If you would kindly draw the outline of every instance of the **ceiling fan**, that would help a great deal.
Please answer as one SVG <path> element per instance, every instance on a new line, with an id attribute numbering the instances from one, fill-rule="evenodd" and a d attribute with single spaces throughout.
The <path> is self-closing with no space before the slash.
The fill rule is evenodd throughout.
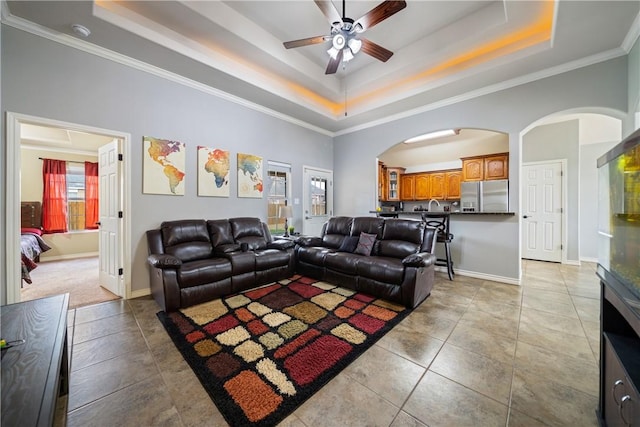
<path id="1" fill-rule="evenodd" d="M 383 62 L 387 61 L 394 53 L 377 44 L 358 35 L 405 8 L 407 3 L 403 0 L 386 0 L 356 20 L 346 17 L 345 8 L 345 0 L 343 0 L 343 13 L 342 17 L 330 0 L 314 0 L 331 25 L 331 31 L 330 35 L 324 35 L 284 42 L 284 47 L 288 49 L 332 41 L 332 46 L 328 51 L 330 58 L 325 74 L 334 74 L 342 61 L 346 62 L 352 59 L 361 50 L 365 53 Z"/>

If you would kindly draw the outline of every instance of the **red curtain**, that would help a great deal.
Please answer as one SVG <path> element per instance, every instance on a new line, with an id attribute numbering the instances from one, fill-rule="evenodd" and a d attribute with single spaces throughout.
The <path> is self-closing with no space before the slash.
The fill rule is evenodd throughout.
<path id="1" fill-rule="evenodd" d="M 68 231 L 67 224 L 66 171 L 66 162 L 61 160 L 43 159 L 43 186 L 42 225 L 45 233 L 56 233 Z"/>
<path id="2" fill-rule="evenodd" d="M 98 163 L 85 162 L 85 229 L 98 229 L 99 211 Z"/>

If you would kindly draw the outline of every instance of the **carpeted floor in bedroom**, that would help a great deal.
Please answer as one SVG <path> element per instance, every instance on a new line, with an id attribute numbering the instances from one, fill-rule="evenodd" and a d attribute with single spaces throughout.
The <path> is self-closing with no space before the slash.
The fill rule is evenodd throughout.
<path id="1" fill-rule="evenodd" d="M 38 267 L 31 271 L 32 284 L 23 283 L 21 291 L 21 300 L 25 301 L 63 293 L 70 293 L 70 299 L 69 308 L 71 309 L 118 299 L 120 298 L 99 285 L 99 261 L 98 256 L 65 260 L 45 261 L 38 263 Z"/>

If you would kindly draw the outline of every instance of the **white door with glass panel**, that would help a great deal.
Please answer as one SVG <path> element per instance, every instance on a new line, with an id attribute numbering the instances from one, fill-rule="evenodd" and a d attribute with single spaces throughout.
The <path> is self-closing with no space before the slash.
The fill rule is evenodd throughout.
<path id="1" fill-rule="evenodd" d="M 522 183 L 523 212 L 522 217 L 522 257 L 536 260 L 558 262 L 562 262 L 562 206 L 563 202 L 562 187 L 562 162 L 549 162 L 547 163 L 539 163 L 523 164 Z"/>
<path id="2" fill-rule="evenodd" d="M 304 166 L 303 171 L 304 180 L 303 187 L 303 227 L 302 234 L 309 236 L 319 236 L 321 232 L 323 224 L 333 215 L 333 172 L 329 170 L 320 169 Z"/>
<path id="3" fill-rule="evenodd" d="M 119 158 L 121 152 L 119 139 L 114 141 L 99 148 L 99 231 L 99 278 L 101 286 L 117 295 L 122 296 L 123 284 L 123 273 L 119 271 L 122 265 L 121 254 L 122 223 L 121 214 L 122 210 L 121 195 L 121 162 Z"/>

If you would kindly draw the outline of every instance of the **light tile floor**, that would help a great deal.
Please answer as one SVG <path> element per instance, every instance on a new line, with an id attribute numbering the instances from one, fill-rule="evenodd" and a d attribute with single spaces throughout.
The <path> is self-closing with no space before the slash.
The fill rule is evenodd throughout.
<path id="1" fill-rule="evenodd" d="M 409 316 L 284 421 L 282 426 L 528 426 L 596 426 L 598 379 L 600 290 L 594 264 L 585 263 L 580 267 L 523 260 L 523 285 L 516 286 L 458 276 L 452 282 L 440 271 L 431 296 Z M 69 338 L 72 344 L 70 391 L 67 401 L 68 416 L 57 420 L 58 425 L 81 426 L 222 426 L 226 423 L 189 367 L 175 348 L 155 315 L 159 308 L 150 297 L 77 308 L 69 312 Z"/>

